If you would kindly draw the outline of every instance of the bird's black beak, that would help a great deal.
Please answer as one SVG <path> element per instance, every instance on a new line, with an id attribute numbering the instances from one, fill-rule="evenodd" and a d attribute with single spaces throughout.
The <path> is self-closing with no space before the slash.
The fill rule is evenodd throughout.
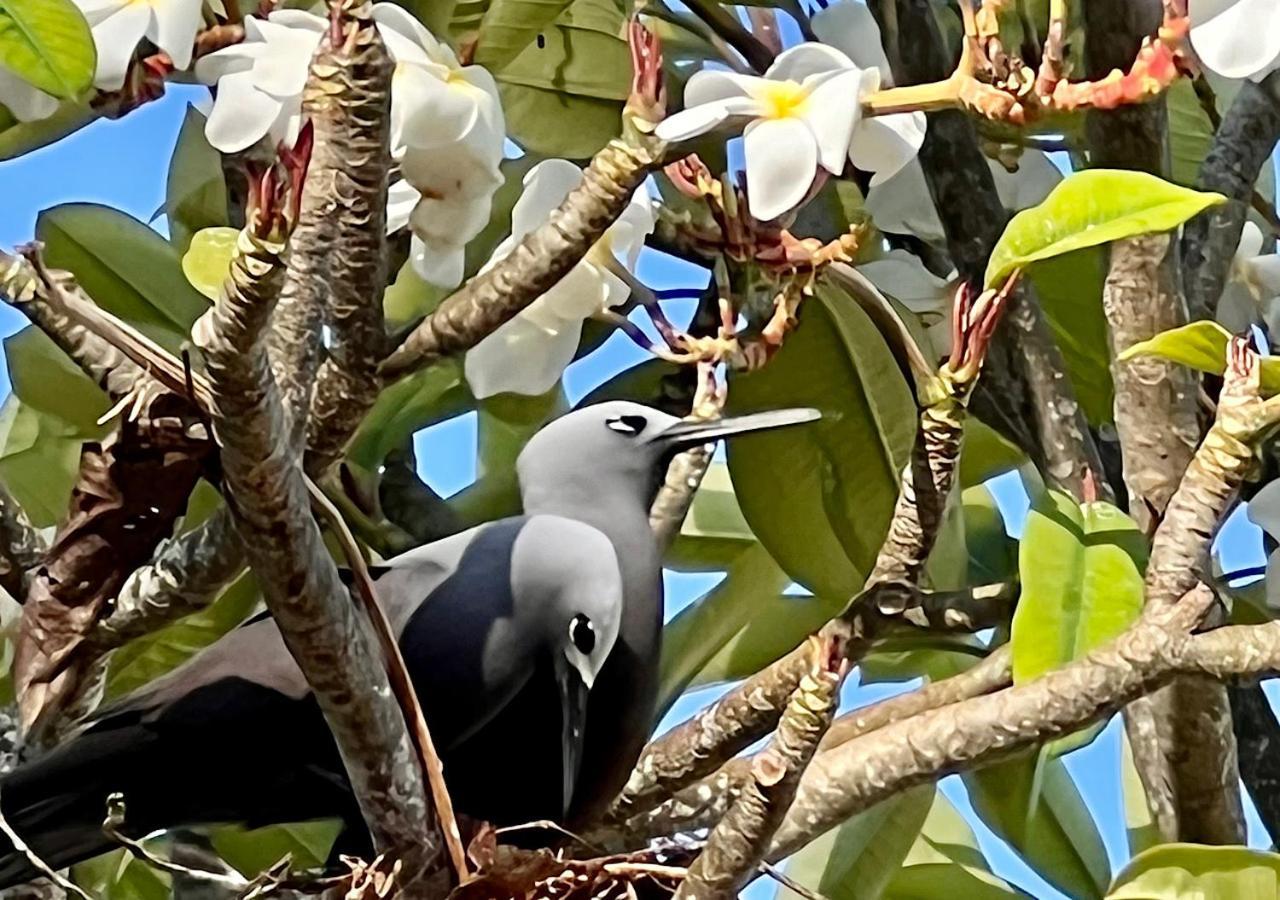
<path id="1" fill-rule="evenodd" d="M 563 815 L 568 815 L 579 773 L 589 695 L 588 688 L 576 669 L 562 657 L 558 660 L 556 676 L 560 692 L 561 706 L 562 785 Z"/>
<path id="2" fill-rule="evenodd" d="M 821 412 L 812 408 L 788 408 L 706 421 L 687 420 L 678 422 L 656 435 L 654 441 L 663 444 L 674 452 L 736 435 L 811 422 L 821 418 Z"/>

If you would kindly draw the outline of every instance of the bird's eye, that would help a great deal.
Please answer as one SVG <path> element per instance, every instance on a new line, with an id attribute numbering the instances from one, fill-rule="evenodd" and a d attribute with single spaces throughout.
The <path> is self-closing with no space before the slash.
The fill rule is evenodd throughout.
<path id="1" fill-rule="evenodd" d="M 609 418 L 606 422 L 606 426 L 615 432 L 629 436 L 636 436 L 643 431 L 647 423 L 645 417 L 633 415 L 624 415 Z"/>
<path id="2" fill-rule="evenodd" d="M 585 655 L 590 655 L 596 645 L 596 637 L 593 626 L 589 618 L 582 614 L 578 614 L 570 621 L 569 632 L 570 638 L 575 648 Z"/>

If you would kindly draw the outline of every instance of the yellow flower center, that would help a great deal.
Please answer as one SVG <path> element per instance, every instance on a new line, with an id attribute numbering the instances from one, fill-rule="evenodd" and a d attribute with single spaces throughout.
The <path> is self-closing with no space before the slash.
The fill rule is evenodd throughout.
<path id="1" fill-rule="evenodd" d="M 766 119 L 780 119 L 794 117 L 801 114 L 808 99 L 808 93 L 802 85 L 792 81 L 777 81 L 766 84 L 757 99 L 764 108 Z"/>

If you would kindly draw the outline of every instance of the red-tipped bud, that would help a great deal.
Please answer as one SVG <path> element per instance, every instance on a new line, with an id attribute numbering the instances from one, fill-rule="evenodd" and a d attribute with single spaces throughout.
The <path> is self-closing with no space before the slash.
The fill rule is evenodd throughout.
<path id="1" fill-rule="evenodd" d="M 628 23 L 628 37 L 633 73 L 631 92 L 626 104 L 632 113 L 651 123 L 657 123 L 666 115 L 666 95 L 663 74 L 663 60 L 660 40 L 657 34 L 646 27 L 638 16 L 633 16 Z"/>
<path id="2" fill-rule="evenodd" d="M 676 188 L 684 195 L 696 200 L 700 200 L 707 196 L 715 179 L 708 167 L 704 164 L 696 154 L 691 154 L 664 167 L 664 172 Z"/>
<path id="3" fill-rule="evenodd" d="M 305 179 L 313 148 L 313 129 L 309 121 L 302 128 L 292 148 L 280 145 L 276 162 L 265 167 L 248 162 L 249 193 L 246 219 L 255 235 L 264 239 L 284 239 L 298 220 Z"/>

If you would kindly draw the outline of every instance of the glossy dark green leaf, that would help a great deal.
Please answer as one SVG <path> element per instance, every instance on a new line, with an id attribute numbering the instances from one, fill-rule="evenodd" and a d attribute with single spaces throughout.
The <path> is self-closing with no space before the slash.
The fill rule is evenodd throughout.
<path id="1" fill-rule="evenodd" d="M 1018 575 L 1018 543 L 1007 534 L 1004 518 L 994 497 L 987 487 L 979 485 L 964 490 L 962 496 L 966 543 L 969 557 L 969 583 L 978 585 L 1008 581 Z"/>
<path id="2" fill-rule="evenodd" d="M 989 288 L 1001 284 L 1013 270 L 1041 260 L 1139 234 L 1172 230 L 1208 207 L 1225 202 L 1223 195 L 1189 190 L 1142 172 L 1101 169 L 1092 169 L 1072 174 L 1060 183 L 1040 205 L 1019 213 L 1011 220 L 992 253 L 984 281 Z"/>
<path id="3" fill-rule="evenodd" d="M 968 415 L 965 420 L 963 441 L 959 472 L 961 487 L 966 488 L 980 484 L 989 479 L 1017 468 L 1027 461 L 1026 454 L 974 415 Z"/>
<path id="4" fill-rule="evenodd" d="M 1280 896 L 1280 854 L 1242 847 L 1223 847 L 1177 843 L 1171 843 L 1152 848 L 1136 856 L 1116 878 L 1107 896 L 1108 900 L 1179 900 L 1204 897 L 1214 900 L 1277 900 Z"/>
<path id="5" fill-rule="evenodd" d="M 473 402 L 463 383 L 458 362 L 445 360 L 397 382 L 383 389 L 373 407 L 360 424 L 348 447 L 347 456 L 367 471 L 376 471 L 391 451 L 403 445 L 417 431 L 464 412 Z"/>
<path id="6" fill-rule="evenodd" d="M 131 323 L 172 350 L 176 350 L 197 317 L 209 307 L 207 301 L 185 280 L 177 250 L 156 232 L 135 219 L 116 210 L 93 204 L 67 204 L 42 212 L 37 222 L 36 237 L 45 243 L 46 259 L 51 266 L 72 271 L 81 285 L 98 304 Z"/>
<path id="7" fill-rule="evenodd" d="M 499 82 L 500 94 L 508 126 L 508 136 L 523 148 L 549 156 L 561 156 L 572 159 L 587 159 L 620 133 L 622 102 L 575 95 L 568 92 Z"/>
<path id="8" fill-rule="evenodd" d="M 662 388 L 663 380 L 679 371 L 679 366 L 659 359 L 649 359 L 618 374 L 596 387 L 576 405 L 580 407 L 611 400 L 627 400 L 648 405 L 659 405 L 664 396 Z"/>
<path id="9" fill-rule="evenodd" d="M 1102 896 L 1110 876 L 1106 852 L 1096 826 L 1061 758 L 1045 761 L 1034 810 L 1032 805 L 1037 758 L 1035 754 L 1022 754 L 1007 761 L 963 774 L 975 811 L 996 834 L 1005 840 L 1048 882 L 1069 896 L 1076 898 L 1097 898 Z"/>
<path id="10" fill-rule="evenodd" d="M 792 406 L 812 406 L 824 411 L 823 420 L 803 426 L 736 438 L 728 444 L 728 461 L 742 511 L 757 536 L 792 579 L 839 607 L 860 590 L 885 535 L 898 492 L 898 477 L 914 439 L 916 412 L 912 394 L 882 337 L 860 308 L 838 291 L 820 284 L 816 295 L 803 305 L 799 325 L 773 360 L 755 373 L 731 378 L 728 410 L 733 413 Z"/>
<path id="11" fill-rule="evenodd" d="M 229 225 L 227 189 L 221 163 L 221 155 L 209 144 L 205 134 L 205 117 L 193 107 L 188 107 L 168 171 L 165 208 L 171 241 L 181 254 L 186 252 L 193 234 L 202 229 Z"/>
<path id="12" fill-rule="evenodd" d="M 574 0 L 491 0 L 481 22 L 474 57 L 476 63 L 496 72 L 502 71 L 505 66 L 517 57 L 572 4 Z"/>
<path id="13" fill-rule="evenodd" d="M 91 86 L 96 64 L 96 51 L 88 23 L 80 9 L 72 0 L 0 0 L 0 67 L 8 70 L 37 88 L 58 98 L 74 99 Z"/>
<path id="14" fill-rule="evenodd" d="M 828 900 L 861 900 L 879 897 L 893 880 L 919 836 L 934 802 L 935 786 L 930 784 L 915 787 L 887 799 L 821 836 L 795 854 L 786 864 L 786 875 Z M 799 900 L 800 895 L 784 887 L 778 891 L 778 897 L 788 900 Z"/>

